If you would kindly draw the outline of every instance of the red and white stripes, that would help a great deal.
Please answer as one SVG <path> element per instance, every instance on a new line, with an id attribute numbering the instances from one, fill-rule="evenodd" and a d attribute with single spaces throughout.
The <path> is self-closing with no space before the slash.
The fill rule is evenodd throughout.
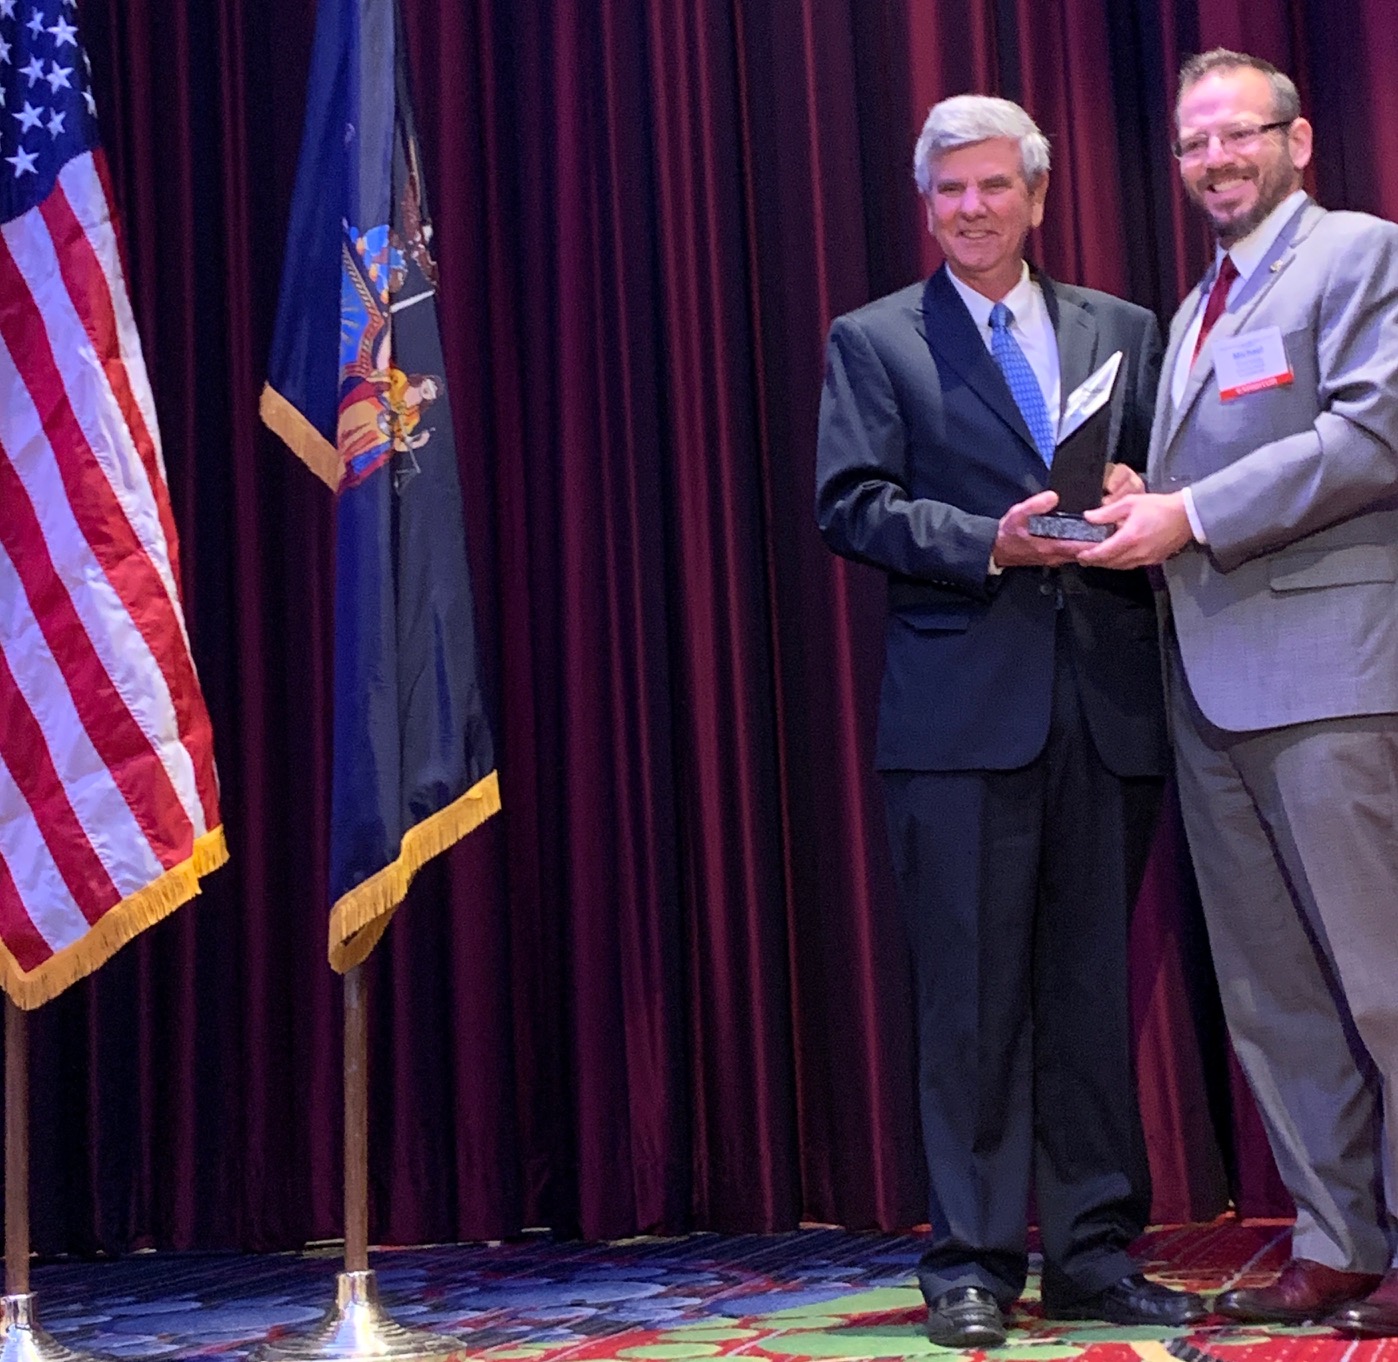
<path id="1" fill-rule="evenodd" d="M 65 166 L 53 191 L 39 207 L 0 228 L 0 980 L 20 1005 L 35 1005 L 100 964 L 117 946 L 197 891 L 198 876 L 224 860 L 210 725 L 190 653 L 178 594 L 175 538 L 151 395 L 125 287 L 99 153 L 80 156 Z"/>

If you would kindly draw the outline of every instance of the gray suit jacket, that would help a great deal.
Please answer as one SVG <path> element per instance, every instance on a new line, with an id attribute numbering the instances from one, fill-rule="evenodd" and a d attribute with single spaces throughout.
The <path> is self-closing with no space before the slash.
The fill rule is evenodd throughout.
<path id="1" fill-rule="evenodd" d="M 1213 272 L 1186 299 L 1174 318 L 1158 395 L 1148 466 L 1148 484 L 1159 492 L 1190 486 L 1208 546 L 1191 544 L 1163 566 L 1189 686 L 1207 718 L 1224 729 L 1243 731 L 1349 715 L 1398 712 L 1398 226 L 1365 214 L 1327 211 L 1308 200 L 1289 221 L 1263 262 L 1218 322 L 1177 409 L 1171 399 L 1171 379 L 1180 343 Z M 1278 326 L 1295 382 L 1221 401 L 1211 358 L 1216 339 Z"/>

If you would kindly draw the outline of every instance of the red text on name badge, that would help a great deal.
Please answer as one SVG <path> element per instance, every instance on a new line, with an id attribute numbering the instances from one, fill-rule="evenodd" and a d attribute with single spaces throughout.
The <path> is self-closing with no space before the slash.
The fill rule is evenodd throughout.
<path id="1" fill-rule="evenodd" d="M 1279 328 L 1268 327 L 1234 336 L 1217 338 L 1214 351 L 1214 363 L 1220 399 L 1226 402 L 1251 393 L 1292 383 L 1294 378 Z"/>

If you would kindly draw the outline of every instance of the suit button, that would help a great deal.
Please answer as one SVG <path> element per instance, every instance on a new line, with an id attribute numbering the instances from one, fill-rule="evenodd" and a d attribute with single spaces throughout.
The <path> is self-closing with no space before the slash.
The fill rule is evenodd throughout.
<path id="1" fill-rule="evenodd" d="M 1054 594 L 1054 586 L 1052 582 L 1045 581 L 1040 583 L 1039 590 L 1040 594 L 1045 595 L 1050 595 Z"/>

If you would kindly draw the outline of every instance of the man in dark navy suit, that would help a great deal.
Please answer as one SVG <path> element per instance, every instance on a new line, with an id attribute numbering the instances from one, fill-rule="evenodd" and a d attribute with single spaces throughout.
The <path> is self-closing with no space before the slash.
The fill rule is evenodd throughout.
<path id="1" fill-rule="evenodd" d="M 995 1346 L 1026 1280 L 1027 1203 L 1033 1184 L 1044 1253 L 1043 1304 L 1048 1316 L 1176 1326 L 1206 1315 L 1201 1299 L 1145 1279 L 1127 1251 L 1150 1212 L 1149 1176 L 1136 1100 L 1127 989 L 1128 923 L 1153 829 L 1166 759 L 1160 667 L 1151 592 L 1145 576 L 1079 568 L 1083 542 L 1031 536 L 1027 521 L 1056 503 L 1046 486 L 1063 399 L 1118 349 L 1125 391 L 1104 489 L 1110 499 L 1141 490 L 1161 351 L 1158 327 L 1149 311 L 1100 292 L 1058 284 L 1025 264 L 1025 238 L 1042 219 L 1049 169 L 1049 143 L 1020 106 L 984 96 L 957 96 L 932 108 L 916 147 L 915 176 L 946 264 L 927 280 L 836 319 L 830 331 L 817 460 L 816 519 L 833 550 L 887 572 L 890 604 L 877 744 L 898 890 L 913 949 L 919 1016 L 921 1111 L 931 1190 L 932 1244 L 918 1265 L 932 1342 L 958 1347 Z"/>

